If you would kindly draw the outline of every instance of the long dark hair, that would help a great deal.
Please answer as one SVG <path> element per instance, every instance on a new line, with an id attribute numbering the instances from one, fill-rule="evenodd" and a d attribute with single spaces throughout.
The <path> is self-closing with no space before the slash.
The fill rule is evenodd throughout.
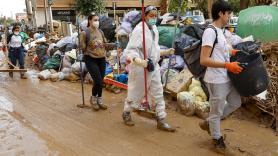
<path id="1" fill-rule="evenodd" d="M 88 20 L 87 27 L 90 27 L 90 25 L 89 21 L 93 19 L 94 17 L 99 16 L 95 13 L 90 13 L 88 16 Z"/>

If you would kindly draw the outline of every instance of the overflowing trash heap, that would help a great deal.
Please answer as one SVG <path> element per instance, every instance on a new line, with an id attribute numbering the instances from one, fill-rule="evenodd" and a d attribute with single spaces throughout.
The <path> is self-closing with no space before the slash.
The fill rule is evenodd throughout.
<path id="1" fill-rule="evenodd" d="M 268 87 L 265 99 L 264 99 L 257 97 L 251 97 L 247 100 L 248 102 L 253 104 L 255 103 L 258 108 L 272 117 L 271 121 L 269 121 L 268 126 L 272 126 L 271 127 L 276 129 L 277 133 L 278 131 L 278 41 L 276 42 L 268 42 L 263 44 L 261 48 L 262 48 L 263 55 L 265 64 L 269 75 L 270 80 L 269 87 Z"/>

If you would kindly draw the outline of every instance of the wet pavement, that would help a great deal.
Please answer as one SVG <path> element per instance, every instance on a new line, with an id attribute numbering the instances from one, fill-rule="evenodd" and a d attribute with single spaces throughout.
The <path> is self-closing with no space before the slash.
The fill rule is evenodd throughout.
<path id="1" fill-rule="evenodd" d="M 48 146 L 46 141 L 39 137 L 38 133 L 36 133 L 36 130 L 26 123 L 23 122 L 24 120 L 17 119 L 16 116 L 17 116 L 13 111 L 13 105 L 9 100 L 2 96 L 0 96 L 0 143 L 1 141 L 0 150 L 0 155 L 6 156 L 19 155 L 37 155 L 44 156 L 53 155 L 58 155 L 58 152 L 56 152 L 49 150 Z"/>

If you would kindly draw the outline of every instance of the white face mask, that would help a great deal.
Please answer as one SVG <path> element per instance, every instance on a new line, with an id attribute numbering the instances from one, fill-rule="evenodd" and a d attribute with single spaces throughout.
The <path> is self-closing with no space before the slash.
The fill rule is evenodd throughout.
<path id="1" fill-rule="evenodd" d="M 15 35 L 19 35 L 19 32 L 14 32 Z"/>
<path id="2" fill-rule="evenodd" d="M 96 28 L 99 28 L 99 21 L 96 21 L 91 24 Z"/>

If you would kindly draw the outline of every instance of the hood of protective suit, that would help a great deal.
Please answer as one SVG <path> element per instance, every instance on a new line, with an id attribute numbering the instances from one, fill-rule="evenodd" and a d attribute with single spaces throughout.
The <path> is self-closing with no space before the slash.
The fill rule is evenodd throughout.
<path id="1" fill-rule="evenodd" d="M 143 44 L 142 24 L 142 22 L 140 22 L 134 29 L 130 36 L 130 39 L 128 44 L 125 50 L 127 56 L 131 58 L 137 57 L 143 59 L 144 59 Z M 160 48 L 158 42 L 159 38 L 159 34 L 156 26 L 155 25 L 151 31 L 146 23 L 145 22 L 145 42 L 147 54 L 147 58 L 148 58 L 152 59 L 154 63 L 158 63 L 158 62 L 160 58 Z"/>

